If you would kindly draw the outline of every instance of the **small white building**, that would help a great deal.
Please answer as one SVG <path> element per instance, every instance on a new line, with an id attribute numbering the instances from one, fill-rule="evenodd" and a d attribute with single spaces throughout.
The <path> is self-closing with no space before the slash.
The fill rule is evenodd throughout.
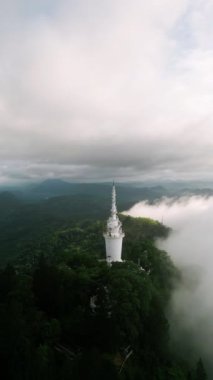
<path id="1" fill-rule="evenodd" d="M 111 215 L 108 220 L 107 223 L 107 227 L 106 231 L 103 236 L 104 236 L 105 240 L 106 248 L 106 259 L 109 264 L 112 262 L 120 261 L 121 263 L 122 259 L 121 257 L 122 255 L 122 244 L 123 238 L 125 235 L 122 230 L 122 224 L 119 219 L 117 214 L 116 199 L 116 192 L 114 183 L 113 182 L 112 195 L 112 202 Z"/>

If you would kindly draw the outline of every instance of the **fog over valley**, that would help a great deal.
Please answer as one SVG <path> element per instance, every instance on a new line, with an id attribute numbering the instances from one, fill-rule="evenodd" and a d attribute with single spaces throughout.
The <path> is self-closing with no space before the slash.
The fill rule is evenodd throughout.
<path id="1" fill-rule="evenodd" d="M 136 217 L 150 217 L 164 223 L 172 228 L 172 232 L 166 240 L 161 240 L 157 242 L 158 247 L 168 252 L 177 266 L 181 269 L 183 277 L 182 282 L 174 291 L 170 307 L 169 314 L 173 338 L 181 352 L 185 355 L 191 356 L 191 352 L 199 352 L 202 356 L 212 376 L 213 370 L 212 362 L 213 342 L 212 338 L 213 334 L 213 304 L 212 300 L 213 286 L 213 197 L 193 196 L 188 197 L 174 198 L 164 198 L 158 201 L 154 204 L 150 204 L 146 201 L 138 203 L 124 213 Z"/>

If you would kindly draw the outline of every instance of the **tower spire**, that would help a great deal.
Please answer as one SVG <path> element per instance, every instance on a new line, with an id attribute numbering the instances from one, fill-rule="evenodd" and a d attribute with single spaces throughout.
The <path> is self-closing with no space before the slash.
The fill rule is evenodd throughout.
<path id="1" fill-rule="evenodd" d="M 113 180 L 112 195 L 112 205 L 111 212 L 111 216 L 115 219 L 117 215 L 116 197 L 116 193 L 115 184 Z"/>
<path id="2" fill-rule="evenodd" d="M 119 219 L 117 214 L 116 195 L 116 193 L 115 184 L 113 180 L 112 193 L 112 197 L 111 216 L 108 218 L 106 231 L 104 234 L 105 241 L 106 245 L 106 250 L 107 262 L 111 263 L 113 261 L 122 261 L 121 257 L 122 247 L 122 241 L 124 236 L 125 236 L 122 230 L 122 224 Z"/>

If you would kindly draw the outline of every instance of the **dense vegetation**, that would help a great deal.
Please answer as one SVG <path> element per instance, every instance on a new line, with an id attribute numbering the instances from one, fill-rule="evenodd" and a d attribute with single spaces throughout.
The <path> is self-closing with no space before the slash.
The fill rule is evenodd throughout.
<path id="1" fill-rule="evenodd" d="M 0 266 L 16 259 L 21 254 L 31 251 L 31 246 L 42 241 L 47 241 L 47 236 L 50 237 L 58 230 L 65 230 L 71 226 L 77 221 L 81 221 L 87 219 L 95 221 L 105 219 L 108 214 L 110 200 L 111 184 L 107 183 L 103 184 L 84 184 L 70 183 L 59 180 L 47 180 L 39 184 L 17 188 L 8 188 L 0 189 Z M 190 190 L 173 187 L 165 188 L 161 186 L 147 187 L 142 187 L 139 185 L 122 184 L 117 186 L 118 198 L 118 210 L 127 210 L 137 202 L 143 200 L 154 202 L 164 196 L 174 197 L 189 193 Z M 201 190 L 197 189 L 192 191 L 196 194 L 212 194 L 210 189 L 205 189 Z"/>
<path id="2" fill-rule="evenodd" d="M 167 237 L 169 230 L 159 223 L 146 219 L 123 217 L 123 223 L 126 234 L 123 251 L 126 262 L 122 263 L 115 263 L 109 268 L 104 261 L 103 221 L 80 220 L 63 223 L 59 228 L 58 224 L 35 239 L 31 237 L 22 248 L 15 260 L 0 271 L 0 353 L 2 378 L 14 380 L 56 380 L 81 379 L 94 380 L 98 379 L 149 380 L 205 380 L 206 376 L 201 359 L 196 365 L 179 359 L 171 347 L 169 335 L 169 325 L 165 313 L 175 281 L 179 280 L 180 275 L 165 252 L 158 250 L 154 244 L 155 237 Z"/>
<path id="3" fill-rule="evenodd" d="M 47 240 L 47 236 L 52 236 L 58 230 L 69 228 L 74 222 L 89 219 L 96 220 L 105 219 L 109 211 L 111 184 L 72 184 L 57 180 L 49 180 L 31 188 L 26 189 L 0 192 L 0 265 L 12 261 L 34 243 L 43 240 Z M 161 187 L 149 188 L 137 188 L 125 186 L 121 186 L 117 188 L 119 193 L 118 206 L 120 210 L 126 210 L 136 202 L 143 199 L 148 199 L 151 201 L 161 196 L 163 191 Z"/>

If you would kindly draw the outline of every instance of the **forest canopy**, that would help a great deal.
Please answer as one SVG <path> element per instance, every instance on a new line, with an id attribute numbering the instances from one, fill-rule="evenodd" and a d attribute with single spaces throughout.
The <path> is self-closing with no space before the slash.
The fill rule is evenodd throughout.
<path id="1" fill-rule="evenodd" d="M 149 219 L 122 217 L 123 224 L 126 234 L 123 250 L 124 263 L 113 263 L 110 268 L 105 261 L 104 241 L 102 235 L 104 225 L 102 221 L 81 220 L 72 222 L 69 227 L 65 226 L 26 243 L 25 248 L 12 263 L 0 270 L 0 356 L 6 379 L 19 380 L 64 379 L 97 379 L 154 380 L 169 379 L 186 380 L 190 379 L 199 380 L 206 379 L 205 370 L 201 359 L 197 364 L 181 360 L 174 351 L 171 344 L 166 310 L 173 288 L 180 278 L 180 274 L 171 261 L 167 253 L 156 248 L 154 242 L 156 238 L 168 236 L 169 229 L 161 224 Z"/>

